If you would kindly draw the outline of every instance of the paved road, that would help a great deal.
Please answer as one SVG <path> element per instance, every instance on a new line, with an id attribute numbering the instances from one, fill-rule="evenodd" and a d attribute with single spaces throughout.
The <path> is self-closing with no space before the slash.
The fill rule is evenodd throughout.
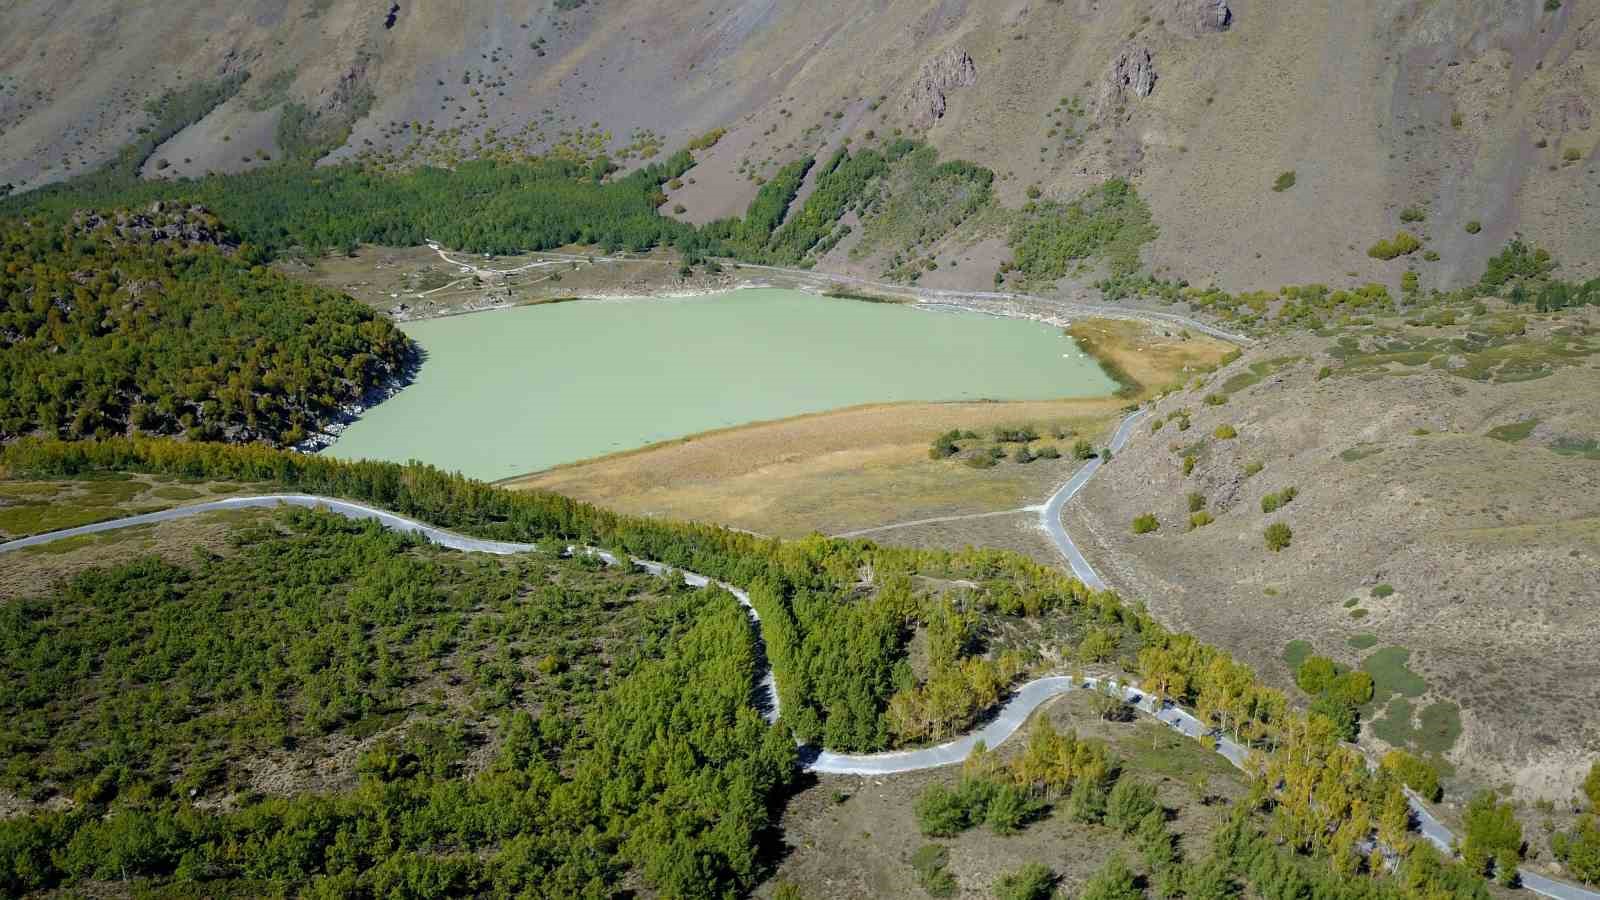
<path id="1" fill-rule="evenodd" d="M 1203 723 L 1187 711 L 1170 704 L 1159 707 L 1137 688 L 1091 677 L 1076 685 L 1069 676 L 1048 676 L 1025 683 L 997 713 L 979 729 L 950 742 L 929 748 L 873 754 L 840 754 L 808 747 L 802 754 L 804 768 L 826 774 L 885 775 L 940 767 L 962 762 L 980 739 L 991 749 L 1013 735 L 1039 706 L 1071 690 L 1107 690 L 1121 694 L 1125 701 L 1190 737 L 1198 737 L 1206 730 Z M 67 538 L 232 509 L 292 506 L 324 509 L 357 520 L 375 520 L 392 529 L 421 536 L 438 545 L 462 551 L 504 555 L 530 551 L 536 545 L 480 539 L 437 528 L 406 517 L 350 501 L 300 494 L 285 494 L 230 498 L 118 519 L 0 543 L 0 554 Z M 1088 481 L 1101 461 L 1096 458 L 1054 495 L 1046 508 L 1058 528 L 1050 530 L 1062 552 L 1094 580 L 1078 575 L 1087 583 L 1103 584 L 1059 527 L 1060 506 Z M 1600 900 L 1600 893 L 1526 872 L 1521 878 L 1530 891 L 1560 900 Z M 1422 836 L 1448 851 L 1455 837 L 1412 795 L 1412 804 Z M 768 722 L 777 722 L 781 710 L 773 671 L 768 665 L 753 700 Z M 1219 738 L 1215 749 L 1234 765 L 1243 768 L 1249 751 L 1226 737 Z M 748 611 L 761 652 L 760 618 L 743 590 L 715 581 L 734 596 Z M 1121 449 L 1142 413 L 1136 413 L 1123 420 L 1112 441 L 1113 453 Z M 634 563 L 658 575 L 670 568 L 662 563 L 635 559 Z M 567 547 L 568 552 L 587 552 L 615 565 L 616 557 L 605 551 Z M 714 583 L 703 575 L 684 572 L 685 581 L 698 587 Z"/>
<path id="2" fill-rule="evenodd" d="M 1003 510 L 928 518 L 900 522 L 833 534 L 834 538 L 851 538 L 883 531 L 926 525 L 968 520 L 1014 515 L 1022 513 L 1040 511 L 1044 507 L 1036 505 Z"/>
<path id="3" fill-rule="evenodd" d="M 1105 462 L 1103 458 L 1097 457 L 1090 460 L 1051 496 L 1041 511 L 1041 524 L 1078 579 L 1095 590 L 1106 590 L 1106 585 L 1074 544 L 1062 525 L 1061 514 L 1065 504 L 1083 488 Z M 1125 446 L 1136 423 L 1146 415 L 1146 411 L 1140 410 L 1126 417 L 1113 435 L 1110 445 L 1113 456 Z"/>

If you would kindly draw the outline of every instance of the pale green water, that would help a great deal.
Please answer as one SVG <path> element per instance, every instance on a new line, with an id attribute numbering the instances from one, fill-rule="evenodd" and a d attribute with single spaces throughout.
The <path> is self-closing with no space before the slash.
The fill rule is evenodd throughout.
<path id="1" fill-rule="evenodd" d="M 492 311 L 408 324 L 403 327 L 429 354 L 414 384 L 362 416 L 328 452 L 340 458 L 416 459 L 478 478 L 491 480 L 717 428 L 870 402 L 1083 397 L 1107 395 L 1116 387 L 1060 330 L 1031 322 L 826 298 L 791 291 L 760 289 L 682 300 L 590 301 Z"/>

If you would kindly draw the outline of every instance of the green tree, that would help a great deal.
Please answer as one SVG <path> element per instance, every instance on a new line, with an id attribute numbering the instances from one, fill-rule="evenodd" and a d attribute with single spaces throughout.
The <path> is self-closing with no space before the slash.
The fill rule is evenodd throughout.
<path id="1" fill-rule="evenodd" d="M 1079 900 L 1142 900 L 1144 894 L 1139 888 L 1135 874 L 1128 866 L 1120 854 L 1114 854 L 1090 878 L 1079 895 Z"/>
<path id="2" fill-rule="evenodd" d="M 1498 801 L 1491 791 L 1482 791 L 1473 797 L 1464 811 L 1464 833 L 1459 849 L 1464 863 L 1474 872 L 1486 873 L 1493 861 L 1499 870 L 1498 878 L 1515 878 L 1515 864 L 1520 861 L 1523 844 L 1522 830 L 1511 803 Z"/>
<path id="3" fill-rule="evenodd" d="M 1573 828 L 1567 831 L 1559 832 L 1552 836 L 1552 848 L 1556 856 L 1573 875 L 1586 883 L 1600 883 L 1600 820 L 1593 814 L 1586 814 L 1578 819 Z"/>
<path id="4" fill-rule="evenodd" d="M 1148 814 L 1159 810 L 1154 786 L 1125 775 L 1118 780 L 1108 796 L 1105 815 L 1106 824 L 1127 834 L 1132 834 Z"/>

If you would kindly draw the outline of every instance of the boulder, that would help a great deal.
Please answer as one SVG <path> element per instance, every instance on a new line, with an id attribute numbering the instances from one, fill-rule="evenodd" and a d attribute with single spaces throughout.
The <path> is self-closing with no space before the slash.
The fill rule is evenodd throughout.
<path id="1" fill-rule="evenodd" d="M 1228 30 L 1232 23 L 1232 11 L 1225 0 L 1167 0 L 1161 14 L 1170 30 L 1183 35 L 1194 37 Z"/>
<path id="2" fill-rule="evenodd" d="M 952 48 L 925 62 L 901 103 L 901 112 L 909 116 L 916 127 L 927 127 L 944 116 L 947 106 L 946 93 L 951 90 L 976 84 L 977 74 L 975 63 L 967 50 Z"/>

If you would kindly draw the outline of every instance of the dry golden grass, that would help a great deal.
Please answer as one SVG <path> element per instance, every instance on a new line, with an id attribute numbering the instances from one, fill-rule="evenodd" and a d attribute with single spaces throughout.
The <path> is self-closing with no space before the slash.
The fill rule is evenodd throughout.
<path id="1" fill-rule="evenodd" d="M 1036 503 L 1073 469 L 1072 462 L 1040 460 L 1026 466 L 1005 462 L 990 470 L 975 470 L 955 460 L 931 461 L 926 452 L 935 435 L 956 428 L 978 431 L 1019 424 L 1062 425 L 1092 440 L 1103 437 L 1124 401 L 1110 398 L 1095 400 L 1042 401 L 1011 403 L 919 403 L 872 405 L 713 432 L 509 480 L 506 487 L 549 490 L 630 513 L 716 522 L 770 534 L 832 533 L 917 518 L 987 511 Z"/>
<path id="2" fill-rule="evenodd" d="M 871 405 L 717 431 L 503 481 L 507 487 L 549 490 L 629 513 L 714 522 L 771 534 L 835 533 L 922 518 L 1002 510 L 1039 503 L 1077 466 L 1070 459 L 1040 460 L 1022 466 L 1005 460 L 993 469 L 975 470 L 955 460 L 931 461 L 926 452 L 935 435 L 956 428 L 985 433 L 998 426 L 1032 424 L 1044 431 L 1059 424 L 1094 443 L 1101 443 L 1128 400 L 1111 397 L 1089 400 Z M 1164 338 L 1138 322 L 1090 320 L 1073 327 L 1149 391 L 1181 377 L 1185 368 L 1212 364 L 1230 348 L 1215 340 Z M 1047 438 L 1042 443 L 1072 444 Z"/>
<path id="3" fill-rule="evenodd" d="M 1067 330 L 1083 348 L 1105 364 L 1109 363 L 1139 385 L 1138 399 L 1144 399 L 1172 383 L 1184 380 L 1185 375 L 1215 366 L 1233 347 L 1225 342 L 1202 336 L 1185 339 L 1169 338 L 1156 333 L 1145 323 L 1127 320 L 1089 319 L 1074 324 Z"/>

